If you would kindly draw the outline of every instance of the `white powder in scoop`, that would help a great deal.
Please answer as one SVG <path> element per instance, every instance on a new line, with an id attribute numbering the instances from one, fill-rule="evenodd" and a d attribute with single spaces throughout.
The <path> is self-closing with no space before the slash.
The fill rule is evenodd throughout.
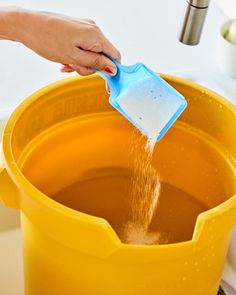
<path id="1" fill-rule="evenodd" d="M 119 94 L 119 97 L 117 98 L 117 102 L 129 120 L 134 123 L 134 125 L 150 138 L 156 139 L 161 132 L 165 127 L 167 123 L 171 120 L 178 110 L 183 103 L 181 99 L 174 90 L 170 90 L 162 81 L 158 81 L 155 77 L 149 77 L 142 80 L 132 84 L 127 90 Z"/>

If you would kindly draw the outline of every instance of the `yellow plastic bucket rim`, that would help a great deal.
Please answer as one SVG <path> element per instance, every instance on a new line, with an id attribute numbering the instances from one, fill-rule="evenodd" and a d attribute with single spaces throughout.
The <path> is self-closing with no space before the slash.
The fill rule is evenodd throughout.
<path id="1" fill-rule="evenodd" d="M 190 244 L 196 243 L 199 239 L 201 230 L 204 226 L 205 222 L 222 215 L 229 210 L 232 206 L 236 208 L 236 194 L 224 202 L 217 206 L 201 213 L 197 219 L 192 239 L 187 241 L 169 244 L 155 245 L 131 245 L 122 243 L 110 224 L 105 219 L 74 210 L 55 201 L 43 193 L 28 181 L 19 168 L 14 158 L 11 147 L 11 138 L 12 132 L 17 121 L 29 105 L 30 105 L 42 97 L 41 96 L 64 86 L 77 82 L 82 79 L 93 82 L 101 78 L 96 74 L 91 76 L 81 77 L 76 76 L 63 79 L 50 84 L 40 89 L 32 94 L 23 101 L 19 105 L 13 112 L 8 120 L 4 129 L 2 140 L 2 147 L 4 159 L 4 167 L 18 188 L 26 194 L 33 195 L 36 200 L 44 206 L 66 216 L 82 222 L 86 222 L 99 224 L 102 226 L 116 246 L 137 249 L 141 249 L 152 248 L 153 250 L 158 247 L 163 249 L 174 247 L 190 246 Z M 213 91 L 207 88 L 185 79 L 160 73 L 160 75 L 166 80 L 176 82 L 188 87 L 194 88 L 198 91 L 206 91 L 210 96 L 230 109 L 236 114 L 236 106 L 232 103 Z M 235 224 L 236 222 L 236 213 L 235 215 Z"/>

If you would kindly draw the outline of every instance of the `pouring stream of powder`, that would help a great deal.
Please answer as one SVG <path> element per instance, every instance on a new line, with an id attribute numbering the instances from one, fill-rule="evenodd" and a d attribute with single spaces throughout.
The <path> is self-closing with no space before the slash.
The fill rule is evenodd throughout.
<path id="1" fill-rule="evenodd" d="M 130 202 L 130 217 L 128 222 L 124 226 L 122 230 L 122 240 L 129 244 L 158 244 L 161 235 L 156 232 L 152 233 L 148 230 L 157 206 L 160 189 L 160 184 L 159 177 L 156 170 L 152 165 L 152 156 L 156 141 L 156 137 L 150 138 L 144 144 L 144 136 L 139 135 L 137 139 L 135 139 L 131 149 L 131 164 L 130 164 L 132 172 L 131 179 Z"/>

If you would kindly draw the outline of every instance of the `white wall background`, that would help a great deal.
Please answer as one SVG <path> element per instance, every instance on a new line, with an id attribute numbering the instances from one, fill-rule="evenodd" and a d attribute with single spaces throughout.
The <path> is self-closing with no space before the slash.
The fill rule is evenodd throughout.
<path id="1" fill-rule="evenodd" d="M 234 0 L 215 0 L 215 1 L 226 15 L 230 18 L 236 18 L 236 1 Z"/>

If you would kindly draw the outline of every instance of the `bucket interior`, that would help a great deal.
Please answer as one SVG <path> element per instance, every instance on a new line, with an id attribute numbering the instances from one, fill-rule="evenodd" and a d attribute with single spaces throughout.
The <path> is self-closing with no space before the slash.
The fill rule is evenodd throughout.
<path id="1" fill-rule="evenodd" d="M 19 167 L 30 182 L 49 197 L 62 204 L 76 210 L 106 219 L 118 234 L 123 224 L 127 221 L 130 210 L 130 183 L 131 175 L 130 164 L 131 150 L 135 142 L 134 127 L 119 114 L 107 105 L 105 93 L 99 94 L 99 90 L 103 86 L 100 82 L 97 92 L 88 90 L 86 94 L 86 108 L 81 107 L 85 112 L 79 114 L 69 107 L 58 115 L 59 119 L 49 124 L 38 123 L 38 128 L 32 125 L 33 131 L 27 126 L 27 119 L 21 119 L 21 123 L 17 126 L 13 140 L 15 144 L 15 154 Z M 172 128 L 156 146 L 153 155 L 152 163 L 159 173 L 161 184 L 160 196 L 156 212 L 152 221 L 150 230 L 161 233 L 162 237 L 161 243 L 173 243 L 191 240 L 197 217 L 200 213 L 221 204 L 235 193 L 235 164 L 234 159 L 224 143 L 210 133 L 215 132 L 210 118 L 205 127 L 201 128 L 194 123 L 193 118 L 200 120 L 197 116 L 196 98 L 202 99 L 195 90 L 188 97 L 190 101 L 186 116 L 176 122 Z M 52 112 L 59 109 L 54 99 L 54 104 L 49 104 L 50 99 L 48 95 L 45 103 Z M 27 135 L 23 139 L 17 136 L 17 129 L 23 126 Z M 33 106 L 30 116 L 36 115 L 37 108 L 46 111 L 45 106 Z M 68 99 L 64 93 L 60 97 L 61 101 Z M 93 105 L 95 98 L 98 103 Z M 81 92 L 86 92 L 82 87 Z M 225 138 L 225 143 L 230 139 Z M 187 113 L 192 112 L 192 116 Z"/>

